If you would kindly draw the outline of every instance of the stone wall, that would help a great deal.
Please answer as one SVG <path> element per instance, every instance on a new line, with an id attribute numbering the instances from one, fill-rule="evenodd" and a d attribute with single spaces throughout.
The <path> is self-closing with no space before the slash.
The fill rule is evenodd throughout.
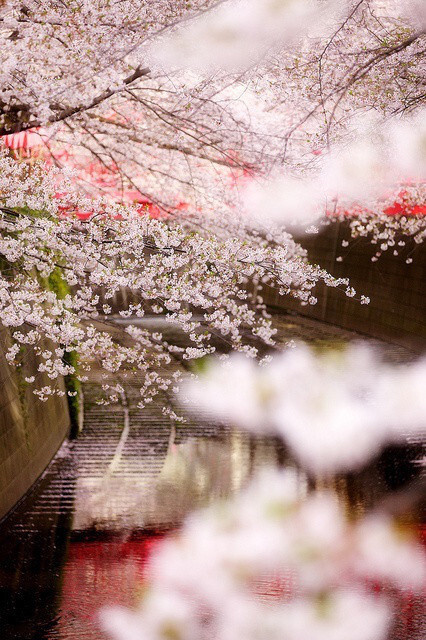
<path id="1" fill-rule="evenodd" d="M 313 293 L 318 299 L 317 305 L 301 306 L 297 300 L 281 297 L 274 291 L 265 289 L 262 296 L 271 307 L 292 311 L 348 329 L 393 342 L 417 350 L 426 348 L 426 248 L 424 244 L 417 245 L 410 239 L 403 248 L 397 247 L 400 255 L 394 256 L 392 247 L 383 253 L 375 263 L 371 259 L 379 248 L 366 238 L 351 239 L 348 224 L 340 221 L 324 228 L 320 234 L 302 236 L 299 241 L 307 250 L 310 261 L 318 264 L 336 277 L 348 277 L 358 295 L 363 294 L 371 298 L 370 305 L 361 305 L 359 300 L 346 297 L 343 291 L 319 285 Z M 341 247 L 344 240 L 349 240 L 348 248 Z M 336 262 L 337 257 L 342 257 L 342 261 Z M 412 262 L 407 264 L 406 260 L 411 258 Z"/>
<path id="2" fill-rule="evenodd" d="M 18 370 L 9 366 L 4 354 L 11 343 L 10 335 L 7 329 L 0 327 L 0 519 L 23 497 L 48 465 L 69 432 L 70 424 L 67 397 L 54 396 L 44 403 L 39 401 L 24 378 L 37 374 L 37 362 L 33 353 L 28 351 L 22 355 L 22 367 Z M 38 385 L 48 384 L 48 380 L 38 373 Z M 64 391 L 64 385 L 62 380 L 56 384 Z"/>

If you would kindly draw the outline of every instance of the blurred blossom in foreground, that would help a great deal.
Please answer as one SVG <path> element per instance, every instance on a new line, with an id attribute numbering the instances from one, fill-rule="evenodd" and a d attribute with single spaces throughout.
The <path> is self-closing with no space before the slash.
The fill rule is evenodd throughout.
<path id="1" fill-rule="evenodd" d="M 318 176 L 318 181 L 321 185 L 323 197 L 343 199 L 343 203 L 354 203 L 367 204 L 383 198 L 389 189 L 395 189 L 398 184 L 415 181 L 422 182 L 426 180 L 426 109 L 421 109 L 413 116 L 380 120 L 373 116 L 366 116 L 357 119 L 352 128 L 351 141 L 346 145 L 337 145 L 326 155 Z"/>
<path id="2" fill-rule="evenodd" d="M 332 493 L 325 492 L 306 495 L 295 472 L 270 470 L 255 478 L 247 489 L 230 501 L 214 505 L 189 517 L 179 535 L 166 541 L 151 561 L 145 595 L 137 612 L 118 607 L 105 609 L 100 616 L 103 627 L 115 640 L 208 640 L 280 640 L 382 640 L 386 637 L 392 617 L 393 598 L 400 589 L 422 590 L 426 574 L 426 564 L 422 548 L 412 539 L 402 537 L 387 517 L 376 513 L 358 522 L 349 521 Z M 376 586 L 389 587 L 387 596 L 379 595 L 367 586 L 372 580 Z"/>
<path id="3" fill-rule="evenodd" d="M 302 466 L 311 473 L 328 474 L 360 468 L 386 444 L 404 441 L 406 434 L 421 432 L 426 429 L 426 359 L 408 365 L 392 366 L 383 362 L 375 351 L 360 345 L 352 345 L 344 351 L 319 354 L 303 345 L 275 356 L 268 364 L 262 366 L 239 354 L 232 355 L 225 363 L 212 361 L 201 380 L 189 379 L 182 389 L 182 402 L 191 407 L 203 407 L 219 419 L 254 432 L 276 434 L 282 438 Z"/>
<path id="4" fill-rule="evenodd" d="M 403 13 L 407 18 L 411 20 L 416 28 L 420 30 L 426 30 L 426 4 L 425 0 L 403 0 L 402 5 Z"/>
<path id="5" fill-rule="evenodd" d="M 368 134 L 359 136 L 348 146 L 334 149 L 326 159 L 321 175 L 324 191 L 331 197 L 336 197 L 351 201 L 363 202 L 381 194 L 392 182 L 394 175 L 390 168 L 390 164 L 388 156 L 389 150 L 386 145 L 378 141 L 373 143 Z"/>
<path id="6" fill-rule="evenodd" d="M 247 185 L 243 192 L 243 208 L 255 223 L 278 223 L 293 229 L 306 227 L 327 214 L 330 202 L 338 201 L 340 209 L 360 204 L 363 208 L 374 207 L 383 202 L 392 193 L 404 186 L 404 195 L 408 197 L 407 184 L 420 186 L 426 182 L 426 109 L 421 109 L 413 116 L 383 120 L 369 114 L 356 119 L 351 127 L 349 142 L 337 144 L 327 153 L 322 154 L 315 173 L 307 174 L 302 178 L 296 178 L 285 174 L 253 181 Z M 417 197 L 413 191 L 414 204 L 423 204 L 424 197 L 422 192 Z"/>
<path id="7" fill-rule="evenodd" d="M 392 155 L 393 161 L 396 165 L 396 169 L 403 178 L 426 180 L 426 109 L 422 108 L 412 117 L 391 122 L 390 133 L 392 148 Z M 426 20 L 426 0 L 424 0 L 425 14 L 425 22 Z"/>
<path id="8" fill-rule="evenodd" d="M 332 15 L 347 3 L 334 0 L 327 0 L 323 2 L 316 0 L 232 0 L 220 3 L 217 7 L 194 19 L 190 24 L 176 30 L 170 35 L 156 42 L 150 53 L 153 59 L 168 68 L 185 67 L 205 71 L 213 71 L 221 68 L 230 71 L 244 68 L 256 62 L 275 45 L 282 46 L 290 45 L 315 25 L 317 31 L 326 26 Z"/>
<path id="9" fill-rule="evenodd" d="M 316 187 L 316 183 L 287 176 L 282 176 L 266 181 L 252 181 L 245 190 L 243 196 L 245 210 L 254 221 L 261 223 L 271 221 L 280 224 L 285 224 L 286 227 L 295 228 L 306 226 L 325 214 L 326 208 L 321 201 L 320 192 Z"/>

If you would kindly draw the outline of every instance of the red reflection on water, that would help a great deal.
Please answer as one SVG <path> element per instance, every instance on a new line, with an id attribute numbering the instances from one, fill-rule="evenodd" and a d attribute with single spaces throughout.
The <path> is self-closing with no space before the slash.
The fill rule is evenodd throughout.
<path id="1" fill-rule="evenodd" d="M 135 606 L 139 599 L 143 586 L 147 563 L 166 535 L 164 532 L 153 532 L 124 540 L 113 539 L 89 541 L 72 541 L 69 546 L 66 562 L 63 571 L 60 610 L 55 633 L 60 638 L 77 638 L 87 640 L 97 640 L 104 637 L 97 624 L 97 613 L 104 607 L 110 605 L 118 605 Z"/>
<path id="2" fill-rule="evenodd" d="M 98 626 L 97 614 L 103 607 L 114 605 L 136 607 L 143 591 L 148 562 L 159 548 L 167 533 L 161 530 L 148 533 L 133 534 L 129 539 L 106 538 L 91 540 L 73 540 L 69 545 L 67 558 L 63 571 L 60 610 L 55 631 L 51 638 L 89 640 L 101 640 L 106 638 Z M 421 595 L 408 592 L 399 593 L 380 584 L 369 583 L 373 592 L 386 594 L 395 604 L 395 619 L 390 640 L 407 640 L 418 639 L 424 613 L 424 593 Z M 290 574 L 285 576 L 262 576 L 252 582 L 253 594 L 261 600 L 272 602 L 291 600 L 295 593 L 295 583 Z M 421 526 L 418 531 L 422 542 L 426 544 L 426 526 Z"/>

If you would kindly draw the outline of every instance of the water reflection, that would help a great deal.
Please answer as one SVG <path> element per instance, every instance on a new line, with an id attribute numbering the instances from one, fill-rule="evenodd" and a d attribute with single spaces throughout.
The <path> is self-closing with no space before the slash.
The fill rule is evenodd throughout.
<path id="1" fill-rule="evenodd" d="M 119 413 L 111 420 L 111 409 L 94 407 L 88 402 L 87 427 L 79 439 L 64 449 L 34 490 L 0 528 L 2 555 L 0 575 L 0 627 L 2 640 L 95 640 L 102 638 L 94 617 L 100 606 L 109 603 L 129 604 L 135 601 L 142 584 L 147 559 L 163 536 L 179 525 L 188 511 L 238 491 L 252 473 L 259 467 L 282 464 L 283 448 L 273 439 L 258 438 L 225 428 L 190 425 L 171 427 L 158 417 L 156 424 L 139 423 L 137 411 L 132 413 L 129 437 L 114 471 L 110 473 L 110 464 L 122 431 Z"/>
<path id="2" fill-rule="evenodd" d="M 85 386 L 85 426 L 82 436 L 62 451 L 35 489 L 0 527 L 0 640 L 101 640 L 103 636 L 96 623 L 96 613 L 103 604 L 135 604 L 142 588 L 147 561 L 165 535 L 176 529 L 190 510 L 239 491 L 255 471 L 266 466 L 288 466 L 292 464 L 282 445 L 274 438 L 261 438 L 212 424 L 207 420 L 172 427 L 163 417 L 161 403 L 144 411 L 136 410 L 138 390 L 127 389 L 130 403 L 128 436 L 123 440 L 124 420 L 122 407 L 100 407 L 94 401 L 99 385 L 94 381 Z M 421 467 L 412 462 L 422 456 L 421 444 L 414 442 L 403 449 L 387 451 L 360 475 L 338 478 L 328 487 L 335 490 L 351 514 L 359 514 L 385 500 L 390 489 L 401 491 L 398 504 L 405 518 L 417 518 L 421 485 L 409 485 L 421 476 Z M 422 601 L 408 596 L 401 603 L 401 612 L 394 627 L 393 640 L 422 640 L 426 635 L 422 626 Z M 304 487 L 321 488 L 325 483 L 319 479 L 312 480 L 299 472 L 300 481 Z M 318 336 L 318 329 L 311 324 L 302 331 Z M 278 586 L 265 583 L 262 588 L 266 594 Z M 289 335 L 295 332 L 295 325 L 284 326 Z"/>
<path id="3" fill-rule="evenodd" d="M 195 507 L 204 505 L 216 499 L 226 497 L 239 490 L 254 470 L 262 466 L 277 465 L 280 461 L 281 446 L 274 440 L 254 437 L 248 434 L 224 429 L 222 433 L 201 435 L 202 431 L 184 427 L 177 430 L 173 427 L 167 438 L 167 433 L 143 434 L 133 433 L 115 472 L 99 473 L 99 449 L 97 464 L 88 468 L 85 455 L 82 462 L 77 461 L 77 474 L 75 488 L 73 530 L 105 530 L 112 531 L 158 529 L 167 529 L 181 522 L 186 513 Z M 81 442 L 75 446 L 81 450 Z M 150 443 L 151 436 L 155 444 Z"/>

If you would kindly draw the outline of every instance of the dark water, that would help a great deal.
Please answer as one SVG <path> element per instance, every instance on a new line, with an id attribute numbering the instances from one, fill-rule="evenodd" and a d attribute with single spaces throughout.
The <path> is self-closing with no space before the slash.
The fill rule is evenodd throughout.
<path id="1" fill-rule="evenodd" d="M 86 425 L 82 436 L 63 449 L 32 493 L 1 526 L 0 617 L 1 640 L 96 639 L 103 637 L 96 625 L 95 614 L 103 604 L 114 603 L 131 604 L 136 600 L 143 578 L 146 561 L 164 535 L 177 527 L 190 509 L 239 490 L 253 470 L 264 465 L 280 463 L 282 452 L 276 441 L 259 439 L 224 429 L 188 426 L 175 429 L 159 417 L 130 411 L 130 431 L 119 458 L 115 458 L 123 430 L 122 409 L 92 407 L 86 410 Z"/>
<path id="2" fill-rule="evenodd" d="M 281 444 L 273 439 L 258 438 L 218 426 L 191 424 L 173 427 L 161 416 L 161 406 L 153 406 L 147 412 L 136 409 L 136 388 L 126 388 L 129 401 L 129 430 L 125 428 L 124 411 L 121 406 L 99 407 L 94 401 L 99 387 L 94 379 L 85 389 L 85 422 L 83 434 L 75 441 L 65 445 L 32 492 L 0 526 L 0 640 L 100 640 L 104 637 L 97 625 L 96 615 L 101 606 L 114 603 L 131 605 L 137 602 L 142 585 L 147 561 L 165 536 L 178 527 L 189 510 L 238 491 L 255 471 L 265 466 L 287 466 L 291 464 Z M 422 469 L 416 462 L 423 452 L 416 442 L 402 449 L 387 451 L 359 477 L 338 479 L 333 487 L 352 511 L 362 511 L 385 500 L 390 490 L 397 490 L 405 517 L 419 519 L 417 483 Z M 425 640 L 424 611 L 420 597 L 407 596 L 402 602 L 393 632 L 394 640 Z M 300 483 L 313 484 L 304 475 L 300 474 Z"/>

